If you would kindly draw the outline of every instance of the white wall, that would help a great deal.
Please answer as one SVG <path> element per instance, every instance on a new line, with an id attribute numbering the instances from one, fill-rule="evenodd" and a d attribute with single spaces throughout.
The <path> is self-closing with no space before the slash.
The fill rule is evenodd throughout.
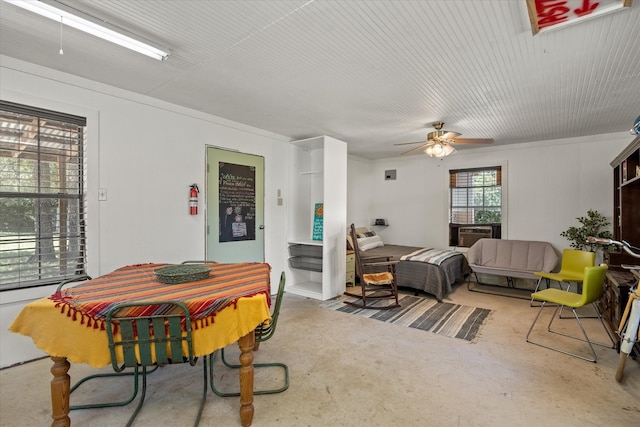
<path id="1" fill-rule="evenodd" d="M 372 193 L 372 181 L 371 170 L 373 162 L 356 156 L 349 155 L 347 159 L 347 228 L 352 222 L 358 226 L 364 226 L 372 223 L 373 213 L 371 213 Z"/>
<path id="2" fill-rule="evenodd" d="M 575 218 L 585 215 L 588 209 L 596 209 L 613 221 L 613 171 L 609 162 L 634 139 L 626 132 L 612 134 L 513 145 L 462 150 L 442 160 L 421 156 L 400 157 L 373 161 L 350 157 L 348 165 L 349 171 L 348 195 L 349 199 L 348 224 L 365 225 L 377 217 L 388 218 L 389 227 L 374 227 L 385 242 L 404 245 L 438 247 L 448 247 L 448 169 L 502 165 L 505 171 L 504 188 L 506 204 L 503 238 L 548 241 L 560 251 L 570 244 L 559 234 L 570 226 L 579 225 Z M 385 182 L 384 171 L 390 169 L 397 169 L 397 180 Z M 370 203 L 352 201 L 360 194 L 372 194 Z M 351 181 L 353 174 L 358 177 Z"/>
<path id="3" fill-rule="evenodd" d="M 95 277 L 125 265 L 150 262 L 179 262 L 186 259 L 203 259 L 205 255 L 205 215 L 188 216 L 188 192 L 190 184 L 197 183 L 204 191 L 205 179 L 205 151 L 208 144 L 265 157 L 265 257 L 272 267 L 272 283 L 278 283 L 280 273 L 286 265 L 286 206 L 276 205 L 277 189 L 282 189 L 286 205 L 287 195 L 287 138 L 258 129 L 40 67 L 3 56 L 0 60 L 0 99 L 87 117 L 87 241 L 88 273 Z M 43 355 L 28 338 L 7 332 L 7 328 L 22 306 L 31 300 L 50 295 L 53 289 L 34 289 L 0 293 L 0 368 Z M 107 201 L 97 202 L 98 188 L 107 188 Z M 205 205 L 203 190 L 200 195 L 201 210 Z"/>

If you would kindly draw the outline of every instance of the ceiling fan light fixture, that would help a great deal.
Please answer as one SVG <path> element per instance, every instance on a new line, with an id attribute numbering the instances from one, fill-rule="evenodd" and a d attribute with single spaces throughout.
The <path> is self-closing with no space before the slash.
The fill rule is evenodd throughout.
<path id="1" fill-rule="evenodd" d="M 456 150 L 453 146 L 449 144 L 445 144 L 443 148 L 443 157 L 446 156 L 447 156 L 455 152 Z"/>
<path id="2" fill-rule="evenodd" d="M 437 143 L 427 146 L 424 153 L 431 157 L 443 158 L 455 152 L 456 150 L 452 145 L 444 143 Z"/>

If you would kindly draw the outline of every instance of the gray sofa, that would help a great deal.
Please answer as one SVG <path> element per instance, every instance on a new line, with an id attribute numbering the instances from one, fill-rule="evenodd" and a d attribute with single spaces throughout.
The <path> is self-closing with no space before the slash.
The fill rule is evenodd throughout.
<path id="1" fill-rule="evenodd" d="M 515 287 L 513 278 L 532 279 L 537 279 L 533 272 L 550 272 L 555 269 L 560 258 L 553 246 L 549 242 L 535 241 L 491 239 L 485 238 L 477 241 L 467 252 L 467 261 L 476 278 L 476 283 L 481 284 L 478 279 L 478 274 L 496 275 L 506 277 L 508 287 Z M 470 286 L 468 290 L 473 290 Z"/>

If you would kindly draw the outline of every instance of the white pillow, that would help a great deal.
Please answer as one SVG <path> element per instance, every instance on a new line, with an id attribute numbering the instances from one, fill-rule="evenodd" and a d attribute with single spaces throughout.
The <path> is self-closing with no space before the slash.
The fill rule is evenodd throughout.
<path id="1" fill-rule="evenodd" d="M 360 251 L 366 251 L 373 248 L 380 247 L 384 246 L 381 237 L 377 235 L 371 237 L 359 238 L 357 240 Z"/>

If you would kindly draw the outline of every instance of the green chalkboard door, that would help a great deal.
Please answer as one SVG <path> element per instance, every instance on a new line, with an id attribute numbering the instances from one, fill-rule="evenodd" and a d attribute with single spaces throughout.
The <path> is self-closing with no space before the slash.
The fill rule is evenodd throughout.
<path id="1" fill-rule="evenodd" d="M 207 220 L 207 243 L 206 258 L 225 263 L 250 261 L 255 262 L 264 262 L 264 157 L 211 147 L 207 147 L 207 186 L 206 190 Z"/>

